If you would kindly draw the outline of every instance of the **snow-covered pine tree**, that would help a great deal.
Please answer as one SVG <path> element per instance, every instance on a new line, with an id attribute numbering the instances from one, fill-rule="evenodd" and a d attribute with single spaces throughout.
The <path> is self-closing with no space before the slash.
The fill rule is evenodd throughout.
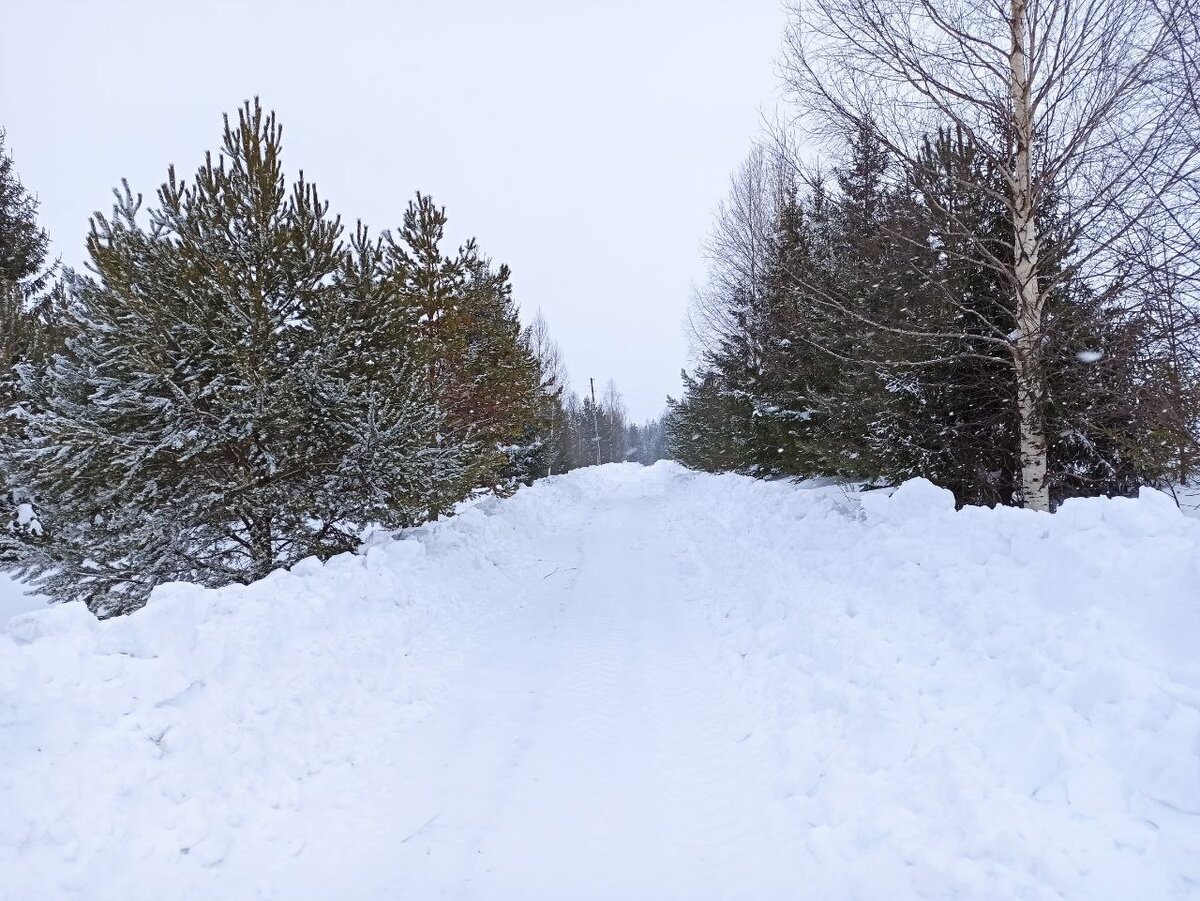
<path id="1" fill-rule="evenodd" d="M 417 524 L 432 514 L 448 513 L 467 493 L 468 449 L 445 439 L 446 419 L 424 373 L 417 334 L 418 310 L 409 304 L 402 283 L 388 267 L 382 239 L 371 239 L 365 227 L 359 223 L 337 280 L 340 302 L 325 310 L 319 331 L 330 336 L 335 355 L 328 370 L 339 393 L 328 408 L 327 427 L 337 430 L 336 446 L 343 450 L 339 465 L 331 474 L 328 496 L 355 509 L 354 521 L 398 529 Z"/>
<path id="2" fill-rule="evenodd" d="M 388 258 L 411 304 L 419 310 L 420 351 L 428 383 L 446 414 L 446 439 L 470 449 L 466 474 L 470 487 L 504 491 L 511 487 L 512 456 L 526 456 L 525 441 L 533 440 L 530 429 L 541 415 L 544 398 L 540 365 L 523 337 L 507 266 L 492 267 L 471 238 L 451 258 L 442 251 L 447 215 L 429 196 L 420 194 L 410 203 L 399 232 L 386 243 Z"/>
<path id="3" fill-rule="evenodd" d="M 0 130 L 0 559 L 11 560 L 18 556 L 26 539 L 40 537 L 42 529 L 32 494 L 25 485 L 11 478 L 5 459 L 25 439 L 21 412 L 28 407 L 28 399 L 20 389 L 16 368 L 22 365 L 40 365 L 54 349 L 56 334 L 50 318 L 54 294 L 47 290 L 51 274 L 46 265 L 48 238 L 36 221 L 37 203 L 18 179 L 13 162 L 5 147 L 5 134 Z"/>
<path id="4" fill-rule="evenodd" d="M 5 131 L 0 130 L 0 283 L 7 292 L 17 291 L 28 297 L 44 282 L 42 274 L 48 247 L 48 238 L 36 221 L 37 201 L 25 188 L 18 178 L 11 155 L 7 152 Z"/>
<path id="5" fill-rule="evenodd" d="M 226 118 L 222 153 L 209 156 L 191 181 L 181 181 L 172 167 L 150 210 L 125 186 L 110 218 L 96 216 L 88 241 L 93 277 L 74 282 L 67 349 L 45 372 L 25 369 L 25 382 L 40 410 L 28 418 L 29 444 L 15 456 L 21 476 L 47 497 L 55 534 L 48 546 L 23 564 L 56 599 L 83 599 L 101 616 L 139 607 L 155 584 L 180 578 L 210 585 L 254 580 L 312 554 L 323 557 L 356 547 L 361 525 L 409 525 L 448 501 L 441 488 L 459 474 L 457 449 L 436 445 L 441 416 L 410 362 L 403 293 L 383 273 L 380 248 L 361 233 L 348 249 L 342 241 L 342 227 L 304 176 L 288 187 L 281 166 L 281 129 L 256 101 L 241 108 L 236 124 Z M 389 330 L 377 327 L 385 309 Z"/>

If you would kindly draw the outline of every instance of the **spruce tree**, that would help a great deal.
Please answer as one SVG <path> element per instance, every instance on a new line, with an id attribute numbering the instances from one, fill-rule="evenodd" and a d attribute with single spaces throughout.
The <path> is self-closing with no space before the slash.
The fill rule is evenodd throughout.
<path id="1" fill-rule="evenodd" d="M 1008 351 L 1003 342 L 1016 325 L 1013 295 L 989 257 L 1008 254 L 1012 235 L 1000 200 L 1003 190 L 993 167 L 959 131 L 944 131 L 926 140 L 909 175 L 910 215 L 918 224 L 907 243 L 910 268 L 919 275 L 919 285 L 892 323 L 911 332 L 896 350 L 897 363 L 923 363 L 912 368 L 895 367 L 891 377 L 907 390 L 893 392 L 885 417 L 886 428 L 877 435 L 880 478 L 894 483 L 920 474 L 952 490 L 960 503 L 1013 503 L 1018 489 L 1016 383 Z"/>
<path id="2" fill-rule="evenodd" d="M 628 459 L 649 466 L 659 460 L 667 459 L 669 454 L 663 420 L 658 419 L 646 420 L 642 425 L 629 425 L 629 450 Z"/>
<path id="3" fill-rule="evenodd" d="M 920 388 L 920 407 L 910 409 L 898 427 L 921 452 L 902 461 L 893 456 L 886 477 L 893 481 L 920 474 L 952 489 L 961 503 L 1015 503 L 1019 494 L 1017 382 L 1007 338 L 1017 327 L 1015 296 L 1003 270 L 994 264 L 1012 248 L 1012 228 L 1002 200 L 1006 186 L 996 169 L 962 132 L 946 130 L 927 140 L 912 171 L 912 182 L 921 202 L 915 210 L 926 226 L 916 264 L 926 278 L 919 302 L 908 305 L 902 325 L 958 337 L 920 343 L 907 349 L 910 357 L 942 360 L 913 373 Z M 1150 409 L 1138 406 L 1140 352 L 1131 331 L 1139 327 L 1116 291 L 1099 293 L 1073 273 L 1074 245 L 1065 237 L 1074 231 L 1055 192 L 1044 193 L 1037 213 L 1047 285 L 1041 375 L 1046 387 L 1038 417 L 1047 424 L 1048 484 L 1054 502 L 1078 494 L 1127 493 L 1152 474 L 1135 466 L 1133 448 L 1140 446 L 1153 418 Z M 1080 353 L 1099 350 L 1099 360 L 1082 363 Z"/>
<path id="4" fill-rule="evenodd" d="M 780 195 L 776 209 L 764 291 L 768 310 L 761 328 L 762 361 L 758 375 L 754 415 L 757 468 L 764 474 L 795 475 L 833 474 L 841 471 L 845 426 L 839 404 L 845 378 L 848 335 L 840 328 L 831 328 L 831 317 L 813 302 L 813 294 L 829 283 L 832 258 L 827 240 L 829 211 L 824 193 L 818 186 L 802 201 L 794 184 L 789 183 Z"/>
<path id="5" fill-rule="evenodd" d="M 726 294 L 708 347 L 680 402 L 672 402 L 670 431 L 673 453 L 686 465 L 772 476 L 828 475 L 893 484 L 920 475 L 950 488 L 960 503 L 1019 503 L 1018 394 L 1012 335 L 1017 333 L 1016 296 L 1003 261 L 1011 252 L 1014 234 L 1004 201 L 1007 186 L 994 164 L 961 132 L 947 129 L 928 139 L 903 170 L 896 171 L 871 128 L 863 126 L 849 140 L 832 198 L 817 177 L 803 195 L 784 186 L 777 196 L 773 227 L 756 278 L 739 280 L 723 270 L 715 282 Z M 1082 281 L 1074 271 L 1071 234 L 1077 231 L 1058 196 L 1047 190 L 1037 211 L 1045 286 L 1041 382 L 1046 386 L 1037 417 L 1048 426 L 1048 483 L 1054 501 L 1073 494 L 1124 493 L 1163 476 L 1193 445 L 1187 404 L 1182 386 L 1158 389 L 1178 369 L 1179 350 L 1143 336 L 1164 331 L 1151 303 L 1128 301 L 1120 283 L 1097 288 Z"/>
<path id="6" fill-rule="evenodd" d="M 751 401 L 722 385 L 722 373 L 716 368 L 693 374 L 683 372 L 684 393 L 679 400 L 668 398 L 667 432 L 670 457 L 691 468 L 711 472 L 732 471 L 746 471 L 756 459 L 757 450 L 749 427 L 752 419 Z"/>

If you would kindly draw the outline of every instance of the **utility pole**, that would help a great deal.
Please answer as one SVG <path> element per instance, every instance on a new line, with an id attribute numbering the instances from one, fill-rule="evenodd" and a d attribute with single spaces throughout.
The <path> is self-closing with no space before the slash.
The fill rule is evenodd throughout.
<path id="1" fill-rule="evenodd" d="M 593 406 L 594 440 L 596 448 L 596 453 L 597 465 L 601 465 L 601 444 L 598 426 L 598 417 L 595 392 L 594 387 L 594 378 L 589 378 L 590 387 Z"/>

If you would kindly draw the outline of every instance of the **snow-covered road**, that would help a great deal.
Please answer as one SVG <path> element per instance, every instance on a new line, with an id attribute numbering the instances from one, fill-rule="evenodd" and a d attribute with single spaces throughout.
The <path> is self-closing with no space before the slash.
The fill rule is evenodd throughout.
<path id="1" fill-rule="evenodd" d="M 662 510 L 661 498 L 635 497 L 598 505 L 575 529 L 558 533 L 539 553 L 543 574 L 529 585 L 520 611 L 476 639 L 438 715 L 415 734 L 412 780 L 402 794 L 421 799 L 422 830 L 405 843 L 400 868 L 415 897 L 437 897 L 440 889 L 464 898 L 760 898 L 789 897 L 803 873 L 782 808 L 762 697 L 743 695 L 728 677 L 728 649 L 692 600 L 705 589 L 683 556 L 663 559 L 663 548 L 688 548 L 686 527 Z M 420 758 L 440 761 L 434 768 L 419 765 Z"/>
<path id="2" fill-rule="evenodd" d="M 1200 522 L 1182 519 L 1165 499 L 1071 502 L 1053 517 L 1013 510 L 954 512 L 944 493 L 917 482 L 888 497 L 701 475 L 666 465 L 602 467 L 561 477 L 323 566 L 310 562 L 245 589 L 168 586 L 138 615 L 97 625 L 76 609 L 58 608 L 16 620 L 0 642 L 0 898 L 459 899 L 807 899 L 1200 898 Z"/>

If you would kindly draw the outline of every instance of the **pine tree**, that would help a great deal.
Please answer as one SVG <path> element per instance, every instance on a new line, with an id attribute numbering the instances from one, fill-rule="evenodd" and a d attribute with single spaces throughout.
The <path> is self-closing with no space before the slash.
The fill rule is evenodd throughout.
<path id="1" fill-rule="evenodd" d="M 309 555 L 326 556 L 355 548 L 362 525 L 402 526 L 421 521 L 428 510 L 445 507 L 461 468 L 457 449 L 437 446 L 441 417 L 415 361 L 404 292 L 387 274 L 381 247 L 360 230 L 349 248 L 342 242 L 342 226 L 303 175 L 288 189 L 281 166 L 281 129 L 256 101 L 225 122 L 223 152 L 208 158 L 190 182 L 179 180 L 172 166 L 149 211 L 125 186 L 110 218 L 96 216 L 87 242 L 94 277 L 74 280 L 66 351 L 44 373 L 27 367 L 24 381 L 40 410 L 28 418 L 30 445 L 15 456 L 22 476 L 48 499 L 55 539 L 22 564 L 57 599 L 83 599 L 101 616 L 133 610 L 161 581 L 184 579 L 208 585 L 251 581 Z"/>
<path id="2" fill-rule="evenodd" d="M 18 179 L 12 159 L 5 146 L 5 133 L 0 129 L 0 281 L 6 292 L 18 292 L 28 296 L 39 286 L 48 248 L 48 238 L 36 221 L 37 203 Z"/>
<path id="3" fill-rule="evenodd" d="M 47 290 L 52 272 L 45 266 L 49 240 L 36 221 L 37 203 L 18 179 L 11 156 L 6 152 L 4 131 L 0 131 L 0 559 L 10 559 L 19 553 L 22 541 L 41 536 L 42 526 L 30 489 L 11 477 L 6 459 L 24 440 L 22 413 L 29 409 L 29 398 L 21 391 L 16 369 L 24 365 L 41 365 L 54 350 L 57 336 L 53 319 L 55 293 Z"/>
<path id="4" fill-rule="evenodd" d="M 436 206 L 430 197 L 420 194 L 410 203 L 397 237 L 388 241 L 389 259 L 404 287 L 405 296 L 419 311 L 420 348 L 426 380 L 446 413 L 447 439 L 471 448 L 466 474 L 470 487 L 505 490 L 512 487 L 511 474 L 524 464 L 513 465 L 512 456 L 527 457 L 535 423 L 543 411 L 544 394 L 539 363 L 525 341 L 513 299 L 508 266 L 492 267 L 471 239 L 451 257 L 442 251 L 447 219 L 444 209 Z"/>

